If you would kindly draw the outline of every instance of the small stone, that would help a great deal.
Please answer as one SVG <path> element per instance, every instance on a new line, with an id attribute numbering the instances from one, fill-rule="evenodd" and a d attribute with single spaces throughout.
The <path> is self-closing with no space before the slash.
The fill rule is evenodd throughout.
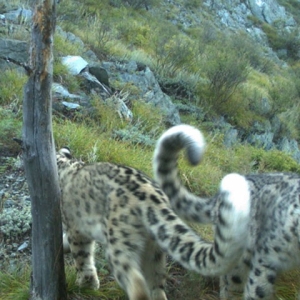
<path id="1" fill-rule="evenodd" d="M 26 242 L 22 243 L 18 248 L 17 251 L 22 251 L 26 249 L 27 247 L 28 249 L 28 242 Z"/>

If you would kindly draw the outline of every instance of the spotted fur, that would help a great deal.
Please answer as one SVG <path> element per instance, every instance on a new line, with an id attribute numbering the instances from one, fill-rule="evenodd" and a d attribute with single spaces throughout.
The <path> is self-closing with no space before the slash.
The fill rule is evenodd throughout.
<path id="1" fill-rule="evenodd" d="M 296 174 L 273 173 L 275 174 L 258 174 L 245 176 L 250 188 L 251 198 L 250 222 L 245 240 L 245 249 L 240 257 L 236 256 L 238 264 L 225 275 L 221 276 L 220 285 L 220 293 L 221 299 L 235 299 L 234 295 L 243 293 L 245 300 L 273 299 L 275 281 L 279 272 L 299 266 L 300 260 L 300 176 Z M 156 147 L 153 166 L 156 179 L 169 198 L 172 207 L 177 214 L 186 220 L 195 221 L 201 223 L 212 223 L 217 224 L 220 211 L 219 198 L 215 196 L 211 198 L 201 198 L 189 192 L 181 183 L 177 167 L 177 158 L 180 150 L 186 147 L 188 160 L 193 164 L 197 163 L 203 156 L 205 145 L 204 138 L 199 130 L 186 124 L 169 129 L 159 140 Z M 236 181 L 235 186 L 240 185 Z"/>
<path id="2" fill-rule="evenodd" d="M 218 197 L 221 204 L 220 214 L 217 220 L 217 230 L 213 243 L 206 242 L 181 220 L 170 207 L 168 198 L 156 183 L 138 170 L 128 167 L 104 162 L 84 165 L 81 161 L 73 160 L 68 149 L 64 148 L 57 153 L 57 160 L 62 196 L 61 210 L 65 233 L 77 268 L 77 283 L 81 286 L 86 285 L 95 289 L 99 289 L 99 282 L 94 262 L 94 246 L 95 240 L 106 246 L 106 256 L 115 278 L 131 300 L 167 300 L 164 290 L 165 276 L 165 252 L 170 255 L 183 266 L 205 275 L 215 275 L 224 274 L 235 262 L 235 257 L 240 255 L 244 248 L 245 229 L 249 221 L 249 192 L 247 183 L 242 176 L 234 175 L 228 176 L 223 179 Z M 241 187 L 238 191 L 232 187 L 233 180 L 238 180 Z M 241 195 L 244 202 L 243 206 L 238 205 L 236 201 Z"/>

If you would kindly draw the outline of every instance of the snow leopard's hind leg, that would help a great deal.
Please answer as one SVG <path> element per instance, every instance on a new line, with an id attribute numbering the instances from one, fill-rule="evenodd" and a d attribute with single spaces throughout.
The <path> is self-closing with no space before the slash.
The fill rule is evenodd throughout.
<path id="1" fill-rule="evenodd" d="M 141 269 L 141 256 L 143 240 L 143 236 L 137 243 L 136 240 L 130 241 L 118 237 L 116 243 L 113 236 L 109 234 L 108 243 L 106 248 L 107 254 L 107 258 L 112 270 L 114 277 L 123 290 L 124 289 L 130 300 L 151 300 L 151 294 L 144 275 Z M 107 230 L 113 234 L 114 234 L 114 230 Z"/>
<path id="2" fill-rule="evenodd" d="M 246 281 L 248 273 L 242 268 L 241 268 L 239 264 L 237 267 L 227 273 L 227 274 L 220 277 L 220 299 L 225 300 L 234 300 L 241 299 L 241 295 L 243 294 L 245 281 Z"/>
<path id="3" fill-rule="evenodd" d="M 252 263 L 252 267 L 249 273 L 248 280 L 245 287 L 244 294 L 244 299 L 248 300 L 249 299 L 255 299 L 268 300 L 273 299 L 274 295 L 274 284 L 276 280 L 277 276 L 277 269 L 269 263 L 269 260 L 256 251 L 253 256 Z"/>
<path id="4" fill-rule="evenodd" d="M 251 265 L 252 251 L 248 249 L 246 249 L 242 256 L 235 267 L 230 271 L 226 274 L 220 277 L 220 299 L 224 300 L 228 300 L 241 299 L 243 294 L 244 288 L 248 278 Z"/>
<path id="5" fill-rule="evenodd" d="M 94 260 L 94 252 L 95 242 L 83 236 L 73 235 L 69 232 L 67 232 L 69 245 L 72 254 L 75 261 L 76 268 L 77 272 L 77 276 L 76 283 L 82 287 L 86 287 L 94 289 L 98 289 L 100 285 L 99 279 L 98 278 Z"/>
<path id="6" fill-rule="evenodd" d="M 120 214 L 116 213 L 110 215 L 107 221 L 107 239 L 106 254 L 112 270 L 114 277 L 122 288 L 125 290 L 130 300 L 167 300 L 164 290 L 164 285 L 165 275 L 164 271 L 165 265 L 165 256 L 156 243 L 140 223 L 141 216 L 138 207 L 128 207 L 128 210 L 124 209 Z M 118 195 L 120 191 L 112 191 L 108 197 L 110 203 L 118 203 L 120 198 Z M 131 218 L 131 224 L 126 220 L 129 215 Z"/>
<path id="7" fill-rule="evenodd" d="M 161 249 L 156 242 L 152 239 L 148 239 L 145 248 L 143 252 L 142 261 L 142 270 L 147 282 L 151 295 L 151 299 L 160 300 L 166 300 L 167 298 L 164 290 L 166 278 L 165 268 L 166 262 L 166 255 Z"/>

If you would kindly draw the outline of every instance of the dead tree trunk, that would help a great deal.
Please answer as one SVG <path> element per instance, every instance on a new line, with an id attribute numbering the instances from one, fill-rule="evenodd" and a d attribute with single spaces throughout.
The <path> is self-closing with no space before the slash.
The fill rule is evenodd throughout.
<path id="1" fill-rule="evenodd" d="M 62 242 L 62 229 L 60 211 L 60 191 L 59 187 L 55 154 L 55 149 L 52 131 L 52 98 L 51 91 L 53 64 L 52 50 L 55 25 L 55 0 L 36 0 L 35 10 L 33 18 L 29 68 L 29 78 L 24 91 L 23 114 L 23 151 L 25 171 L 32 203 L 32 273 L 31 300 L 59 300 L 67 299 L 66 292 Z"/>

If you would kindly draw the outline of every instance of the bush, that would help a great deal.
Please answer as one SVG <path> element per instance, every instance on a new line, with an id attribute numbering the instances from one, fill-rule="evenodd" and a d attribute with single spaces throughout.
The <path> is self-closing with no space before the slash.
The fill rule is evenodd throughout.
<path id="1" fill-rule="evenodd" d="M 127 44 L 143 48 L 147 48 L 149 44 L 149 40 L 152 32 L 152 30 L 149 24 L 139 21 L 135 20 L 131 20 L 130 22 L 123 23 L 118 26 L 118 29 L 120 36 Z"/>
<path id="2" fill-rule="evenodd" d="M 130 6 L 135 9 L 142 8 L 144 8 L 148 9 L 149 7 L 150 6 L 156 3 L 156 0 L 119 0 L 111 0 L 109 1 L 112 6 L 119 7 L 123 5 L 127 5 Z"/>
<path id="3" fill-rule="evenodd" d="M 22 124 L 21 117 L 16 116 L 15 114 L 8 110 L 7 110 L 0 108 L 0 130 L 1 134 L 0 145 L 0 149 L 6 153 L 7 154 L 11 154 L 19 152 L 19 145 L 12 139 L 15 137 L 19 138 L 21 135 L 21 130 Z"/>
<path id="4" fill-rule="evenodd" d="M 277 114 L 282 112 L 291 107 L 295 101 L 298 97 L 298 91 L 292 78 L 288 72 L 285 72 L 285 73 L 274 76 L 271 79 L 271 86 L 268 91 L 269 94 L 271 98 L 273 105 L 273 114 Z"/>
<path id="5" fill-rule="evenodd" d="M 300 56 L 300 33 L 298 28 L 291 33 L 287 35 L 286 40 L 286 45 L 287 53 L 288 57 L 294 60 L 299 60 Z"/>
<path id="6" fill-rule="evenodd" d="M 270 45 L 274 50 L 277 50 L 285 48 L 285 38 L 283 34 L 282 33 L 280 34 L 275 28 L 270 25 L 266 23 L 263 23 L 261 27 L 262 31 L 263 30 L 267 37 Z"/>
<path id="7" fill-rule="evenodd" d="M 126 141 L 130 143 L 135 145 L 150 146 L 154 146 L 156 142 L 156 139 L 147 134 L 143 133 L 143 130 L 141 129 L 137 126 L 129 126 L 123 129 L 115 130 L 113 136 L 116 140 L 122 141 Z"/>
<path id="8" fill-rule="evenodd" d="M 238 57 L 234 51 L 232 51 L 226 47 L 223 51 L 219 49 L 212 48 L 208 56 L 204 69 L 209 82 L 208 83 L 206 93 L 207 100 L 212 107 L 218 112 L 222 112 L 223 105 L 227 103 L 231 98 L 234 93 L 241 84 L 246 81 L 249 72 L 248 65 L 247 61 L 242 57 Z"/>
<path id="9" fill-rule="evenodd" d="M 196 68 L 196 60 L 197 54 L 195 51 L 196 43 L 194 42 L 188 37 L 184 35 L 176 35 L 172 33 L 172 29 L 171 28 L 167 29 L 164 29 L 164 32 L 158 32 L 156 37 L 154 38 L 153 43 L 155 51 L 154 58 L 155 56 L 155 62 L 154 64 L 155 70 L 160 76 L 165 77 L 175 77 L 179 71 L 194 71 L 194 68 Z"/>
<path id="10" fill-rule="evenodd" d="M 282 172 L 295 172 L 300 173 L 300 167 L 298 163 L 289 155 L 285 153 L 278 150 L 265 151 L 261 149 L 252 148 L 251 157 L 253 161 L 253 165 L 259 172 L 263 171 L 264 172 L 275 172 L 273 171 Z"/>
<path id="11" fill-rule="evenodd" d="M 183 4 L 186 8 L 191 9 L 199 9 L 203 3 L 203 1 L 197 0 L 185 0 Z"/>
<path id="12" fill-rule="evenodd" d="M 82 51 L 82 49 L 80 46 L 79 48 L 77 42 L 73 43 L 71 42 L 62 36 L 58 34 L 55 34 L 54 39 L 54 50 L 53 48 L 54 56 L 57 58 L 61 56 L 72 55 L 80 55 Z"/>
<path id="13" fill-rule="evenodd" d="M 113 130 L 114 134 L 113 133 L 114 138 L 120 140 L 129 142 L 133 144 L 137 144 L 145 146 L 154 146 L 156 141 L 161 133 L 161 128 L 163 128 L 163 116 L 160 110 L 152 105 L 141 100 L 136 100 L 132 102 L 132 107 L 131 107 L 134 117 L 132 126 L 131 124 L 121 129 Z"/>
<path id="14" fill-rule="evenodd" d="M 229 40 L 231 50 L 241 59 L 246 60 L 251 67 L 259 71 L 264 72 L 269 72 L 272 68 L 272 62 L 270 59 L 266 58 L 263 52 L 263 48 L 258 47 L 253 41 L 246 33 L 242 32 L 237 32 L 234 37 Z"/>
<path id="15" fill-rule="evenodd" d="M 147 103 L 141 100 L 136 100 L 132 102 L 132 110 L 134 117 L 133 121 L 135 125 L 136 125 L 142 128 L 144 133 L 153 133 L 163 127 L 163 115 L 160 109 L 156 107 L 150 103 Z"/>
<path id="16" fill-rule="evenodd" d="M 92 121 L 92 125 L 97 126 L 101 133 L 102 132 L 111 132 L 112 130 L 124 128 L 126 126 L 126 122 L 120 117 L 123 117 L 119 115 L 117 110 L 113 102 L 109 103 L 104 102 L 101 98 L 97 97 L 94 97 L 91 102 L 92 106 L 91 113 L 90 111 L 89 117 L 90 117 Z"/>
<path id="17" fill-rule="evenodd" d="M 297 90 L 298 98 L 300 98 L 300 64 L 299 62 L 295 64 L 294 64 L 291 69 L 292 73 L 291 76 Z"/>
<path id="18" fill-rule="evenodd" d="M 113 39 L 113 33 L 112 35 L 113 30 L 113 26 L 111 23 L 110 19 L 105 17 L 102 17 L 100 21 L 98 18 L 94 18 L 89 22 L 87 30 L 81 33 L 79 33 L 84 41 L 89 44 L 91 48 L 99 58 L 100 58 L 108 54 L 108 45 L 109 41 Z"/>

